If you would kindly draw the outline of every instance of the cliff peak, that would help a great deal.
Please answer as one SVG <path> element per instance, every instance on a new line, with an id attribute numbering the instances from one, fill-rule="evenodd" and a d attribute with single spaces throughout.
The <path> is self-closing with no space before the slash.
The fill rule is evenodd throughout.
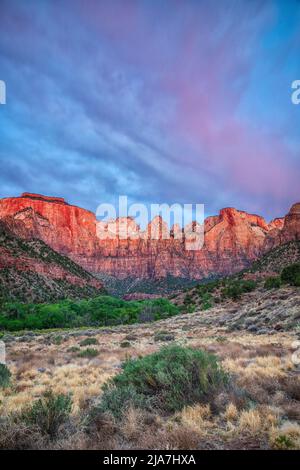
<path id="1" fill-rule="evenodd" d="M 23 198 L 38 200 L 44 201 L 46 202 L 50 202 L 62 204 L 67 204 L 64 198 L 59 197 L 47 196 L 36 193 L 35 193 L 23 192 L 20 197 Z"/>
<path id="2" fill-rule="evenodd" d="M 300 202 L 293 204 L 289 211 L 289 214 L 292 215 L 297 214 L 297 215 L 299 214 L 300 216 Z"/>

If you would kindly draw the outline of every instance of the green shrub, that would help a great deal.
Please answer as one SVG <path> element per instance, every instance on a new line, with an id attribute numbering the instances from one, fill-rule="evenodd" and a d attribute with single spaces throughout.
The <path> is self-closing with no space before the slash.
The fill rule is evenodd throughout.
<path id="1" fill-rule="evenodd" d="M 242 290 L 240 286 L 236 285 L 232 285 L 225 288 L 222 292 L 225 297 L 228 297 L 234 300 L 235 300 L 239 299 L 242 294 Z"/>
<path id="2" fill-rule="evenodd" d="M 254 290 L 257 284 L 255 281 L 251 280 L 233 280 L 226 284 L 225 286 L 222 290 L 222 295 L 226 298 L 231 298 L 232 300 L 236 300 L 240 298 L 243 293 L 245 293 L 250 292 Z"/>
<path id="3" fill-rule="evenodd" d="M 139 338 L 135 335 L 133 334 L 130 334 L 126 335 L 124 339 L 127 341 L 135 341 Z"/>
<path id="4" fill-rule="evenodd" d="M 78 355 L 78 357 L 87 358 L 91 358 L 95 357 L 99 354 L 98 350 L 97 350 L 93 348 L 88 348 L 86 349 L 81 351 Z"/>
<path id="5" fill-rule="evenodd" d="M 275 438 L 273 446 L 275 449 L 282 450 L 292 449 L 295 445 L 294 441 L 288 436 L 283 434 Z"/>
<path id="6" fill-rule="evenodd" d="M 227 338 L 223 336 L 217 336 L 216 339 L 217 342 L 222 343 L 226 342 L 227 340 Z"/>
<path id="7" fill-rule="evenodd" d="M 0 388 L 4 388 L 8 387 L 10 383 L 11 373 L 7 366 L 6 365 L 1 363 L 0 366 Z"/>
<path id="8" fill-rule="evenodd" d="M 266 279 L 264 284 L 264 288 L 267 289 L 279 288 L 281 285 L 281 281 L 280 277 L 270 277 Z"/>
<path id="9" fill-rule="evenodd" d="M 288 283 L 292 285 L 300 285 L 299 281 L 300 275 L 300 263 L 296 263 L 288 266 L 282 270 L 281 276 L 281 280 Z"/>
<path id="10" fill-rule="evenodd" d="M 192 295 L 190 293 L 186 294 L 186 295 L 184 299 L 184 304 L 186 305 L 192 303 L 193 299 Z"/>
<path id="11" fill-rule="evenodd" d="M 300 275 L 297 275 L 295 279 L 294 284 L 295 286 L 300 287 Z"/>
<path id="12" fill-rule="evenodd" d="M 125 386 L 119 387 L 108 385 L 102 397 L 101 404 L 91 409 L 88 421 L 91 422 L 97 419 L 97 417 L 103 413 L 107 413 L 112 414 L 115 418 L 120 419 L 125 411 L 131 406 L 142 409 L 151 408 L 151 397 L 147 397 L 143 394 L 137 392 L 136 388 L 132 385 Z"/>
<path id="13" fill-rule="evenodd" d="M 164 319 L 179 314 L 179 308 L 166 299 L 155 299 L 139 301 L 127 301 L 106 295 L 75 301 L 67 299 L 51 304 L 23 304 L 19 302 L 5 302 L 1 304 L 0 321 L 0 330 L 18 331 L 24 329 L 34 330 L 41 329 L 86 326 L 101 326 L 123 324 L 134 324 L 132 323 Z M 58 336 L 51 340 L 56 344 L 61 344 L 64 337 Z"/>
<path id="14" fill-rule="evenodd" d="M 240 281 L 242 290 L 244 292 L 249 292 L 253 291 L 256 287 L 257 283 L 253 280 L 242 280 L 244 281 Z"/>
<path id="15" fill-rule="evenodd" d="M 185 306 L 187 307 L 183 310 L 185 310 L 184 313 L 193 313 L 195 311 L 196 307 L 196 305 L 194 304 L 190 304 Z"/>
<path id="16" fill-rule="evenodd" d="M 56 345 L 61 345 L 64 339 L 63 338 L 61 335 L 56 335 L 58 336 L 53 337 L 51 340 L 52 343 Z"/>
<path id="17" fill-rule="evenodd" d="M 65 423 L 68 419 L 72 409 L 72 401 L 70 395 L 65 395 L 63 394 L 55 395 L 50 389 L 43 394 L 41 398 L 34 402 L 32 406 L 25 410 L 22 414 L 22 419 L 29 425 L 37 425 L 42 434 L 46 434 L 52 439 L 57 436 L 60 426 Z"/>
<path id="18" fill-rule="evenodd" d="M 94 345 L 98 344 L 98 342 L 96 338 L 87 338 L 83 340 L 79 343 L 81 347 L 84 346 Z"/>
<path id="19" fill-rule="evenodd" d="M 155 334 L 154 339 L 155 342 L 164 341 L 173 341 L 175 338 L 174 334 L 170 334 L 168 331 L 162 330 L 163 331 L 159 331 Z"/>
<path id="20" fill-rule="evenodd" d="M 128 341 L 124 341 L 120 343 L 120 347 L 123 348 L 127 348 L 131 346 L 131 343 Z"/>
<path id="21" fill-rule="evenodd" d="M 72 353 L 76 353 L 80 351 L 80 348 L 76 346 L 73 346 L 69 348 L 68 347 L 67 352 Z"/>
<path id="22" fill-rule="evenodd" d="M 172 345 L 161 349 L 160 351 L 141 358 L 127 360 L 123 365 L 123 371 L 111 379 L 104 387 L 100 404 L 97 408 L 98 412 L 111 412 L 116 418 L 120 418 L 129 405 L 139 408 L 154 409 L 163 413 L 169 413 L 181 410 L 184 406 L 199 402 L 207 402 L 223 387 L 228 383 L 228 375 L 223 371 L 218 362 L 216 356 L 203 351 Z"/>
<path id="23" fill-rule="evenodd" d="M 209 292 L 205 292 L 202 296 L 202 301 L 201 310 L 206 310 L 211 308 L 212 306 L 212 296 Z"/>

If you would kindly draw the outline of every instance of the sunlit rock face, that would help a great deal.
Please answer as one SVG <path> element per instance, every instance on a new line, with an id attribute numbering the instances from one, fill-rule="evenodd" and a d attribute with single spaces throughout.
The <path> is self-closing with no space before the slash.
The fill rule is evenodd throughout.
<path id="1" fill-rule="evenodd" d="M 57 251 L 68 256 L 90 271 L 96 273 L 104 273 L 118 277 L 159 278 L 169 275 L 199 279 L 207 276 L 229 274 L 247 267 L 249 263 L 274 246 L 300 238 L 300 203 L 294 204 L 285 218 L 275 219 L 268 224 L 263 217 L 232 208 L 221 209 L 219 215 L 206 218 L 204 222 L 204 229 L 195 222 L 186 227 L 184 233 L 177 224 L 170 229 L 160 216 L 155 217 L 143 231 L 131 217 L 102 222 L 96 220 L 95 214 L 84 209 L 68 204 L 64 199 L 28 193 L 24 193 L 19 197 L 0 199 L 0 219 L 10 216 L 11 229 L 24 238 L 40 238 Z"/>
<path id="2" fill-rule="evenodd" d="M 300 238 L 300 203 L 295 203 L 291 208 L 288 214 L 286 215 L 283 227 L 282 226 L 281 237 L 281 241 L 284 242 L 292 240 L 295 240 Z"/>
<path id="3" fill-rule="evenodd" d="M 282 219 L 275 219 L 276 226 L 274 228 L 274 221 L 271 222 L 272 228 L 267 238 L 263 247 L 264 250 L 268 250 L 276 246 L 292 241 L 300 239 L 300 203 L 295 203 L 290 209 L 287 215 Z"/>
<path id="4" fill-rule="evenodd" d="M 66 288 L 68 294 L 77 298 L 90 293 L 103 293 L 103 283 L 80 266 L 72 262 L 65 256 L 61 256 L 36 237 L 33 231 L 34 225 L 28 225 L 28 213 L 32 213 L 32 222 L 40 221 L 40 217 L 29 208 L 21 211 L 22 217 L 19 212 L 16 217 L 8 215 L 0 219 L 0 274 L 2 287 L 6 289 L 11 288 L 12 297 L 28 295 L 28 299 L 43 301 L 47 299 L 60 299 Z M 46 230 L 49 226 L 42 217 L 41 224 Z M 2 270 L 6 270 L 4 276 Z"/>

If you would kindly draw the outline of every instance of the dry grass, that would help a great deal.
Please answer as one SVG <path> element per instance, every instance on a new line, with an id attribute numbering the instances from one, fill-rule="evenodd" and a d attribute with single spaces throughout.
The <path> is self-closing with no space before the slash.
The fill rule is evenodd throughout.
<path id="1" fill-rule="evenodd" d="M 237 408 L 233 403 L 229 403 L 226 408 L 225 412 L 223 414 L 224 419 L 227 421 L 231 423 L 236 421 L 239 415 L 238 409 Z"/>
<path id="2" fill-rule="evenodd" d="M 130 407 L 126 412 L 121 424 L 120 429 L 124 437 L 130 441 L 136 441 L 141 433 L 143 432 L 144 418 L 143 411 Z"/>
<path id="3" fill-rule="evenodd" d="M 251 410 L 249 411 L 243 411 L 240 416 L 239 419 L 239 427 L 241 431 L 248 431 L 252 433 L 253 434 L 259 433 L 262 429 L 262 422 L 261 417 L 258 411 L 256 410 Z"/>
<path id="4" fill-rule="evenodd" d="M 185 407 L 179 415 L 180 421 L 184 427 L 192 430 L 199 435 L 203 436 L 207 435 L 208 431 L 214 426 L 211 420 L 210 422 L 211 414 L 210 405 L 208 404 L 204 405 L 198 404 L 193 406 Z"/>
<path id="5" fill-rule="evenodd" d="M 299 424 L 291 422 L 285 422 L 281 427 L 277 428 L 272 428 L 270 432 L 270 444 L 272 448 L 279 449 L 300 449 L 300 428 Z"/>
<path id="6" fill-rule="evenodd" d="M 72 393 L 74 428 L 72 432 L 65 430 L 61 435 L 59 441 L 50 443 L 38 438 L 34 429 L 28 429 L 12 423 L 9 418 L 0 430 L 0 448 L 25 448 L 107 449 L 130 448 L 163 449 L 232 448 L 278 448 L 285 445 L 300 448 L 299 418 L 300 380 L 291 361 L 291 344 L 295 338 L 293 333 L 278 333 L 271 335 L 254 335 L 241 331 L 228 333 L 224 328 L 204 325 L 200 322 L 201 317 L 196 314 L 177 317 L 152 325 L 141 325 L 111 328 L 111 334 L 100 331 L 94 336 L 98 342 L 99 355 L 93 359 L 80 358 L 69 349 L 78 345 L 86 337 L 83 333 L 75 337 L 69 335 L 61 345 L 52 344 L 45 336 L 36 337 L 30 342 L 13 342 L 7 344 L 8 365 L 12 373 L 12 386 L 0 391 L 0 413 L 4 418 L 20 410 L 37 398 L 50 386 L 55 393 Z M 90 406 L 101 393 L 101 387 L 111 376 L 119 372 L 121 363 L 128 355 L 136 357 L 154 352 L 161 346 L 154 341 L 155 331 L 165 329 L 176 336 L 176 340 L 182 344 L 215 352 L 219 356 L 223 366 L 234 378 L 235 386 L 222 394 L 211 404 L 198 404 L 184 408 L 181 412 L 167 418 L 145 413 L 132 408 L 128 409 L 121 422 L 117 424 L 109 417 L 101 417 L 89 434 L 82 425 L 81 418 Z M 120 345 L 128 335 L 134 335 L 135 339 L 130 348 L 121 348 Z"/>

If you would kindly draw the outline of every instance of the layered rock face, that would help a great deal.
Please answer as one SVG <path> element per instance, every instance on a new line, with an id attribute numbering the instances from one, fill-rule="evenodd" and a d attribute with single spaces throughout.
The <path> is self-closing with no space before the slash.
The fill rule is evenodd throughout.
<path id="1" fill-rule="evenodd" d="M 158 278 L 169 275 L 199 279 L 207 276 L 229 274 L 247 267 L 249 263 L 271 248 L 287 241 L 300 238 L 300 204 L 295 204 L 284 219 L 276 219 L 269 224 L 261 217 L 231 208 L 222 209 L 218 216 L 208 217 L 204 223 L 204 245 L 199 243 L 199 249 L 189 249 L 191 244 L 200 242 L 197 227 L 193 223 L 189 229 L 189 237 L 182 236 L 182 230 L 177 226 L 172 227 L 170 231 L 165 222 L 158 216 L 150 222 L 146 230 L 142 231 L 132 218 L 122 218 L 105 223 L 97 221 L 95 216 L 92 212 L 67 204 L 63 199 L 25 193 L 21 197 L 0 199 L 0 219 L 10 218 L 11 229 L 24 238 L 39 238 L 59 252 L 68 256 L 91 272 L 109 274 L 117 277 Z M 21 229 L 17 222 L 22 220 Z"/>
<path id="2" fill-rule="evenodd" d="M 61 255 L 39 239 L 29 240 L 24 239 L 27 231 L 23 223 L 19 220 L 14 220 L 13 216 L 7 216 L 0 220 L 0 300 L 8 298 L 17 300 L 38 302 L 51 301 L 64 298 L 66 295 L 70 298 L 80 298 L 95 295 L 99 295 L 104 292 L 103 284 L 91 274 L 65 256 Z"/>
<path id="3" fill-rule="evenodd" d="M 41 239 L 55 250 L 63 254 L 67 255 L 71 253 L 75 256 L 82 254 L 88 256 L 95 251 L 95 215 L 91 212 L 68 204 L 61 198 L 56 198 L 27 193 L 23 193 L 21 197 L 13 198 L 5 198 L 0 201 L 0 219 L 12 215 L 15 221 L 22 221 L 26 228 L 27 234 L 23 234 L 28 238 L 37 238 Z"/>

